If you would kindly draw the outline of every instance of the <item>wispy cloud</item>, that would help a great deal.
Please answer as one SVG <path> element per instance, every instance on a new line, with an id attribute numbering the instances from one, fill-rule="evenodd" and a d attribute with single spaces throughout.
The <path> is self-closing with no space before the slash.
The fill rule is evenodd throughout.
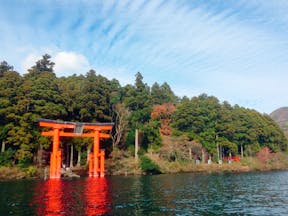
<path id="1" fill-rule="evenodd" d="M 17 69 L 21 69 L 20 63 L 29 57 L 45 54 L 38 51 L 46 51 L 47 47 L 51 49 L 55 59 L 61 55 L 66 56 L 56 65 L 57 69 L 61 68 L 65 75 L 79 71 L 91 67 L 109 77 L 114 76 L 123 83 L 134 79 L 134 75 L 138 70 L 144 75 L 144 79 L 150 84 L 155 81 L 162 82 L 167 81 L 180 96 L 184 94 L 191 96 L 205 92 L 226 100 L 266 112 L 285 104 L 288 99 L 283 88 L 279 90 L 271 85 L 284 84 L 283 80 L 287 79 L 286 71 L 288 64 L 287 58 L 288 54 L 288 3 L 284 0 L 273 0 L 269 1 L 253 0 L 228 1 L 220 0 L 195 1 L 185 0 L 174 1 L 156 0 L 152 1 L 106 0 L 96 2 L 91 0 L 75 1 L 41 1 L 31 0 L 29 7 L 26 1 L 19 1 L 15 3 L 6 0 L 0 10 L 0 38 L 1 42 L 0 49 L 4 51 L 1 57 L 14 64 Z M 71 54 L 79 60 L 68 61 L 64 60 Z M 278 97 L 277 101 L 270 101 Z"/>

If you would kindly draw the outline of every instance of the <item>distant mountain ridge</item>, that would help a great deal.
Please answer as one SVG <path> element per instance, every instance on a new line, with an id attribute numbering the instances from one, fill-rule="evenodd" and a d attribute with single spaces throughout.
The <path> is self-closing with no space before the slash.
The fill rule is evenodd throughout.
<path id="1" fill-rule="evenodd" d="M 277 122 L 277 123 L 284 131 L 286 136 L 288 136 L 288 107 L 282 107 L 278 109 L 277 109 L 270 114 L 270 116 L 273 120 Z"/>

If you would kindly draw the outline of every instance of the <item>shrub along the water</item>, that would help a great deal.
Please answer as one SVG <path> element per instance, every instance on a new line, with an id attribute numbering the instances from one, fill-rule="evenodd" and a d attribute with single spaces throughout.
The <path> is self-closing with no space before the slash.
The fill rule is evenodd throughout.
<path id="1" fill-rule="evenodd" d="M 12 164 L 13 158 L 15 151 L 13 151 L 10 147 L 9 149 L 5 151 L 0 153 L 0 166 L 11 166 Z"/>
<path id="2" fill-rule="evenodd" d="M 160 174 L 161 172 L 159 166 L 153 162 L 150 158 L 146 156 L 143 156 L 139 159 L 141 159 L 141 168 L 144 173 L 149 174 Z"/>

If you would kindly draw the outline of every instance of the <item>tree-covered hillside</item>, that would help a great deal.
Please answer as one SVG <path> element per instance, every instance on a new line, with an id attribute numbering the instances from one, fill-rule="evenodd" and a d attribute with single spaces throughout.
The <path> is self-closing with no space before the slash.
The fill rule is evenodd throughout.
<path id="1" fill-rule="evenodd" d="M 230 153 L 233 155 L 243 154 L 250 155 L 255 155 L 262 147 L 268 147 L 273 151 L 285 151 L 287 147 L 287 141 L 276 123 L 266 114 L 263 115 L 254 110 L 245 109 L 236 105 L 233 108 L 228 102 L 220 103 L 216 97 L 203 94 L 197 97 L 193 97 L 190 101 L 189 99 L 183 100 L 179 103 L 173 115 L 172 122 L 172 126 L 183 133 L 185 133 L 192 139 L 198 140 L 203 146 L 209 152 L 215 155 L 217 151 L 217 146 L 222 149 L 222 154 L 226 156 Z"/>
<path id="2" fill-rule="evenodd" d="M 283 129 L 285 134 L 288 138 L 288 107 L 282 107 L 274 111 L 270 114 L 270 116 L 282 129 L 282 131 Z"/>
<path id="3" fill-rule="evenodd" d="M 160 84 L 156 82 L 151 87 L 144 82 L 141 73 L 137 73 L 135 77 L 135 83 L 123 86 L 115 79 L 110 80 L 91 70 L 84 75 L 74 75 L 67 77 L 57 77 L 53 71 L 54 64 L 51 60 L 50 56 L 46 54 L 32 67 L 23 75 L 13 70 L 13 66 L 4 61 L 0 63 L 0 134 L 1 150 L 0 165 L 5 165 L 9 160 L 19 164 L 35 163 L 41 164 L 45 149 L 50 152 L 51 144 L 51 139 L 40 136 L 40 129 L 37 123 L 37 118 L 44 118 L 57 120 L 87 122 L 115 122 L 115 126 L 112 132 L 112 139 L 104 144 L 107 150 L 107 157 L 115 148 L 128 151 L 133 148 L 135 137 L 135 128 L 140 130 L 140 142 L 142 151 L 152 149 L 168 156 L 169 161 L 181 156 L 185 159 L 183 151 L 189 150 L 191 154 L 201 157 L 200 150 L 215 158 L 229 155 L 254 155 L 263 147 L 268 147 L 274 152 L 287 150 L 287 141 L 278 125 L 267 115 L 263 115 L 254 110 L 244 108 L 237 105 L 232 106 L 227 102 L 221 102 L 215 97 L 204 94 L 191 98 L 185 97 L 181 99 L 176 96 L 167 83 Z M 88 139 L 62 138 L 62 148 L 65 152 L 64 163 L 85 163 L 86 153 L 90 146 Z M 74 151 L 79 153 L 70 160 L 69 152 Z M 167 146 L 172 146 L 168 153 Z"/>

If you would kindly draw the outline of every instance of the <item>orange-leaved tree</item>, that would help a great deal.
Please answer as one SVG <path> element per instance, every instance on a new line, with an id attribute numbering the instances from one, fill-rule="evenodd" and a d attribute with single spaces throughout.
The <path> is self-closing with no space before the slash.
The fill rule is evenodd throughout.
<path id="1" fill-rule="evenodd" d="M 151 119 L 154 120 L 159 120 L 161 124 L 161 126 L 160 131 L 161 135 L 171 135 L 172 131 L 169 125 L 171 121 L 172 113 L 175 111 L 176 107 L 171 103 L 163 103 L 165 104 L 158 105 L 154 105 L 152 109 L 151 115 Z"/>

